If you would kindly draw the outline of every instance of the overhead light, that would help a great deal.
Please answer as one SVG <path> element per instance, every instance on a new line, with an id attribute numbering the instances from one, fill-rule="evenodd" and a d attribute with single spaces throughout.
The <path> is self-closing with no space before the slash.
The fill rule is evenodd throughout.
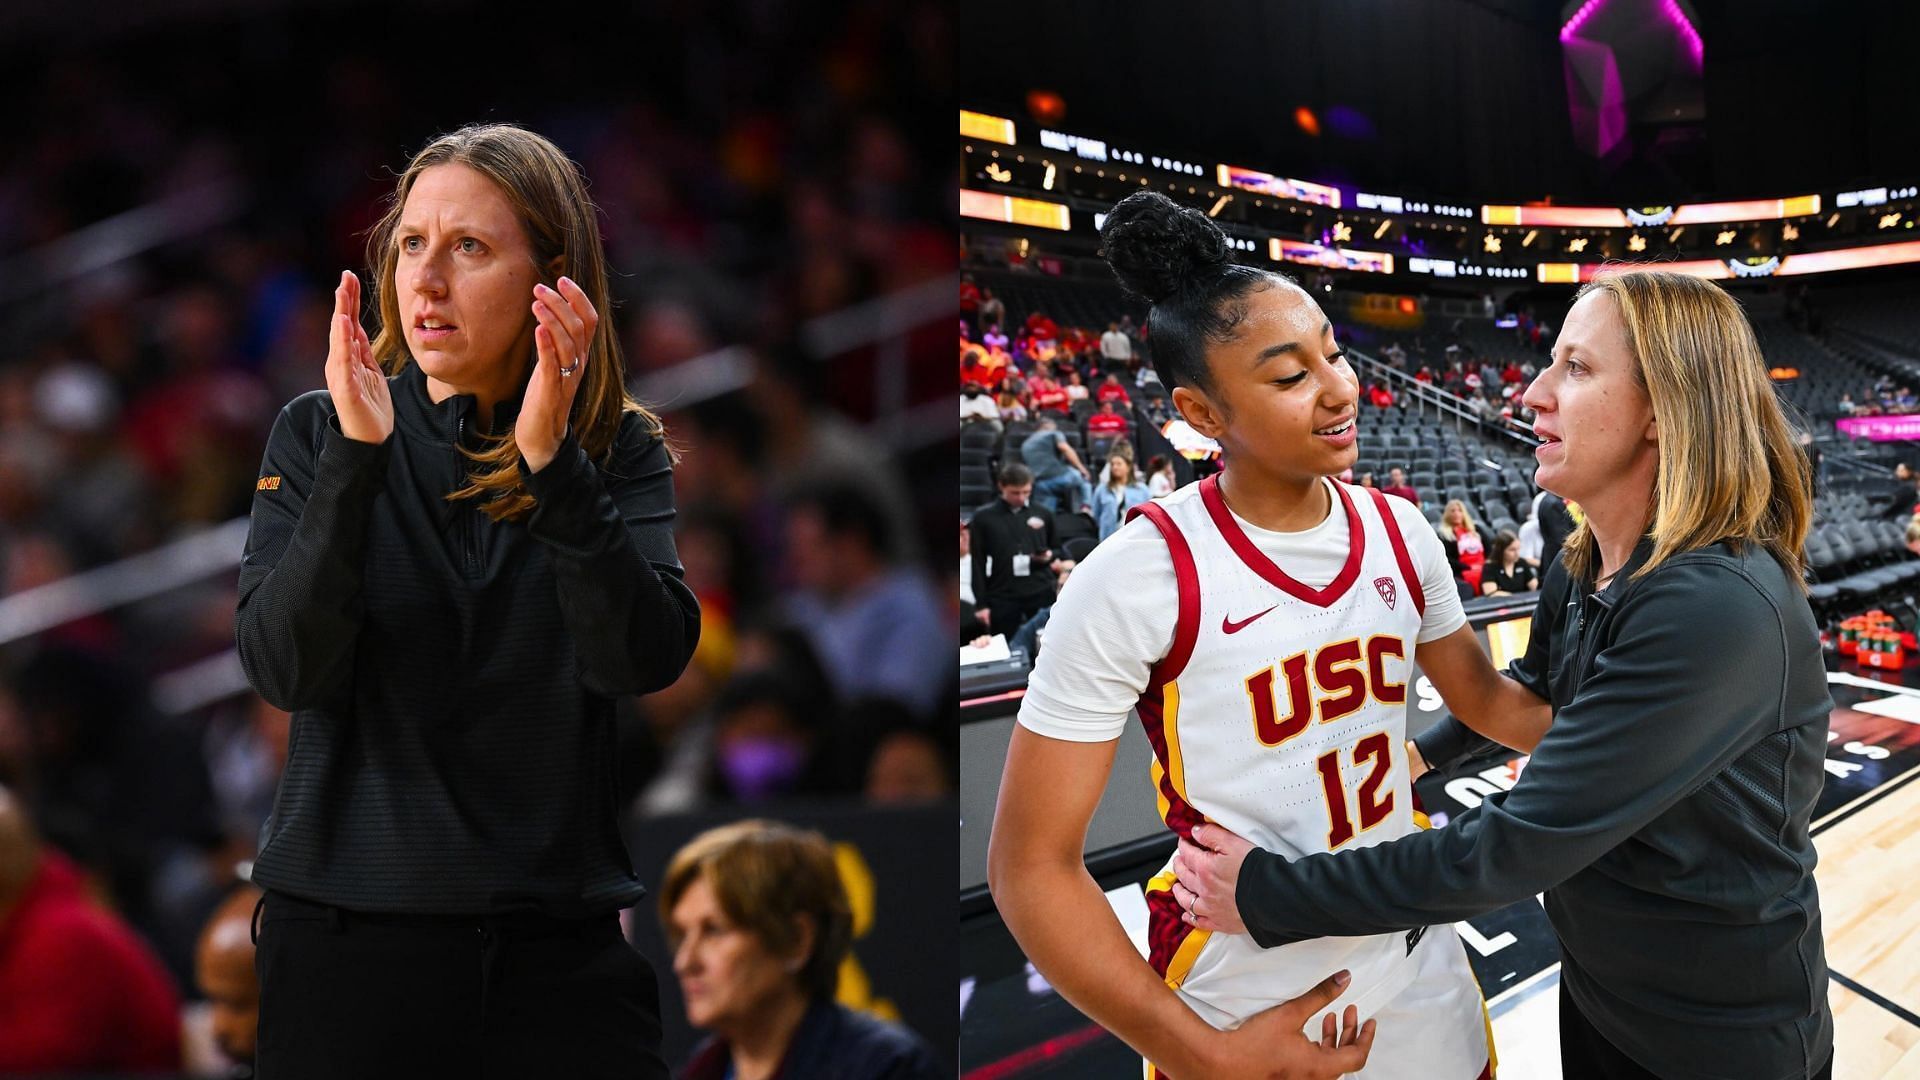
<path id="1" fill-rule="evenodd" d="M 1046 169 L 1043 180 L 1043 190 L 1051 190 L 1055 181 L 1056 175 L 1056 166 L 1050 162 L 1046 164 Z"/>
<path id="2" fill-rule="evenodd" d="M 1487 233 L 1483 238 L 1483 248 L 1486 253 L 1500 253 L 1502 244 L 1501 238 L 1491 233 Z"/>
<path id="3" fill-rule="evenodd" d="M 1840 217 L 1839 213 L 1835 211 L 1826 221 L 1826 226 L 1831 229 L 1836 225 Z"/>
<path id="4" fill-rule="evenodd" d="M 1537 229 L 1530 229 L 1526 234 L 1522 242 L 1523 247 L 1529 246 L 1537 236 Z"/>
<path id="5" fill-rule="evenodd" d="M 1716 246 L 1726 246 L 1731 244 L 1735 239 L 1737 234 L 1735 230 L 1727 229 L 1719 232 L 1716 236 Z"/>
<path id="6" fill-rule="evenodd" d="M 1684 227 L 1676 227 L 1670 232 L 1669 237 L 1670 243 L 1677 243 L 1684 231 Z"/>
<path id="7" fill-rule="evenodd" d="M 1646 246 L 1646 240 L 1642 235 L 1635 233 L 1630 236 L 1628 240 L 1628 250 L 1634 252 L 1641 252 L 1645 250 Z"/>
<path id="8" fill-rule="evenodd" d="M 1379 240 L 1390 228 L 1392 223 L 1390 218 L 1382 221 L 1379 226 L 1372 235 L 1374 240 Z"/>
<path id="9" fill-rule="evenodd" d="M 1351 228 L 1343 221 L 1336 221 L 1332 229 L 1332 237 L 1335 242 L 1348 242 L 1351 238 Z"/>
<path id="10" fill-rule="evenodd" d="M 1782 225 L 1782 240 L 1789 241 L 1798 239 L 1800 234 L 1798 228 L 1790 223 Z"/>
<path id="11" fill-rule="evenodd" d="M 1232 194 L 1225 194 L 1220 196 L 1208 212 L 1209 217 L 1217 216 L 1218 214 L 1232 198 Z"/>
<path id="12" fill-rule="evenodd" d="M 1568 246 L 1569 253 L 1583 253 L 1586 249 L 1588 242 L 1586 238 L 1582 237 L 1571 240 Z"/>
<path id="13" fill-rule="evenodd" d="M 1882 229 L 1890 228 L 1898 224 L 1901 219 L 1901 214 L 1897 211 L 1882 215 L 1879 219 L 1878 227 Z"/>

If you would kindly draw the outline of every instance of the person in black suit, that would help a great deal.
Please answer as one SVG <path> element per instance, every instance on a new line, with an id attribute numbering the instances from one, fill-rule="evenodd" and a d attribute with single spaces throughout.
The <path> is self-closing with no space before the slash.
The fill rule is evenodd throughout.
<path id="1" fill-rule="evenodd" d="M 973 591 L 976 602 L 989 610 L 990 631 L 1010 636 L 1042 608 L 1054 602 L 1052 566 L 1057 542 L 1053 513 L 1031 503 L 1034 478 L 1029 468 L 1014 462 L 1003 467 L 998 478 L 1001 497 L 978 511 L 970 522 Z"/>

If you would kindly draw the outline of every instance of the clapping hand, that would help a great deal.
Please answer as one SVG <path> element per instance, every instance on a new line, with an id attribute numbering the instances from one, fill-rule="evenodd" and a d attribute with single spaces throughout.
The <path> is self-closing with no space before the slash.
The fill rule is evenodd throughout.
<path id="1" fill-rule="evenodd" d="M 564 275 L 558 279 L 558 291 L 541 284 L 534 285 L 532 311 L 538 323 L 535 330 L 537 358 L 515 427 L 515 442 L 529 469 L 537 473 L 552 460 L 567 434 L 572 404 L 584 377 L 584 369 L 599 317 L 583 289 Z"/>
<path id="2" fill-rule="evenodd" d="M 376 444 L 384 443 L 393 432 L 395 412 L 387 377 L 375 359 L 366 333 L 360 322 L 361 284 L 355 275 L 344 271 L 335 291 L 325 377 L 342 433 L 355 441 Z"/>

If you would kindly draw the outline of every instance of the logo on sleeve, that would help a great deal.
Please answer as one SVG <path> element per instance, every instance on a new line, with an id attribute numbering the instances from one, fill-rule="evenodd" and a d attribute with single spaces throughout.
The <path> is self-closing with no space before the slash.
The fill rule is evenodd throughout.
<path id="1" fill-rule="evenodd" d="M 1383 576 L 1375 579 L 1373 583 L 1383 600 L 1391 610 L 1395 608 L 1397 597 L 1397 587 L 1393 578 L 1389 576 Z"/>
<path id="2" fill-rule="evenodd" d="M 256 492 L 277 491 L 280 487 L 282 478 L 278 475 L 261 477 L 256 484 Z"/>

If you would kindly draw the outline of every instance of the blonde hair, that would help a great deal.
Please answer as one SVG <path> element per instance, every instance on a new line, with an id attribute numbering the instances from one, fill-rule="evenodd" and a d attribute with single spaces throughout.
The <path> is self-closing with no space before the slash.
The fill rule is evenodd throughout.
<path id="1" fill-rule="evenodd" d="M 660 418 L 626 392 L 624 358 L 613 325 L 605 259 L 592 201 L 578 167 L 551 141 L 529 130 L 509 124 L 470 125 L 436 138 L 414 156 L 400 176 L 383 217 L 370 232 L 367 251 L 380 326 L 371 343 L 374 356 L 389 375 L 399 374 L 411 360 L 393 279 L 398 255 L 396 236 L 408 194 L 423 170 L 454 163 L 476 170 L 496 184 L 511 203 L 528 238 L 537 279 L 554 288 L 558 275 L 548 271 L 557 257 L 561 270 L 584 290 L 600 317 L 586 355 L 587 367 L 572 407 L 571 428 L 589 459 L 604 463 L 626 413 L 638 414 L 648 436 L 665 438 Z M 520 521 L 535 505 L 518 472 L 519 451 L 512 432 L 485 436 L 490 445 L 480 451 L 459 448 L 472 465 L 466 486 L 448 495 L 448 500 L 475 499 L 493 521 Z"/>
<path id="2" fill-rule="evenodd" d="M 767 820 L 748 819 L 701 832 L 671 857 L 659 895 L 659 915 L 669 938 L 673 937 L 670 912 L 697 878 L 706 880 L 726 918 L 755 936 L 770 951 L 784 954 L 800 941 L 796 918 L 809 919 L 815 932 L 812 947 L 797 977 L 804 990 L 817 999 L 833 998 L 842 961 L 852 946 L 854 916 L 831 848 L 822 834 Z"/>
<path id="3" fill-rule="evenodd" d="M 1460 511 L 1461 521 L 1467 530 L 1477 536 L 1479 532 L 1465 503 L 1461 500 L 1455 499 L 1445 504 L 1441 517 L 1443 529 L 1453 528 L 1448 521 L 1448 517 L 1456 508 Z M 1455 537 L 1443 533 L 1449 541 Z"/>
<path id="4" fill-rule="evenodd" d="M 1743 310 L 1724 290 L 1706 280 L 1671 272 L 1640 270 L 1608 274 L 1582 287 L 1575 300 L 1597 291 L 1612 297 L 1635 362 L 1635 377 L 1650 399 L 1658 430 L 1658 464 L 1648 530 L 1655 550 L 1635 576 L 1643 575 L 1675 555 L 1727 540 L 1738 550 L 1748 543 L 1762 545 L 1805 591 L 1804 543 L 1812 518 L 1811 473 L 1808 459 L 1794 438 L 1769 377 L 1767 365 Z M 1564 545 L 1567 572 L 1582 579 L 1598 571 L 1598 551 L 1589 523 L 1582 522 Z"/>

